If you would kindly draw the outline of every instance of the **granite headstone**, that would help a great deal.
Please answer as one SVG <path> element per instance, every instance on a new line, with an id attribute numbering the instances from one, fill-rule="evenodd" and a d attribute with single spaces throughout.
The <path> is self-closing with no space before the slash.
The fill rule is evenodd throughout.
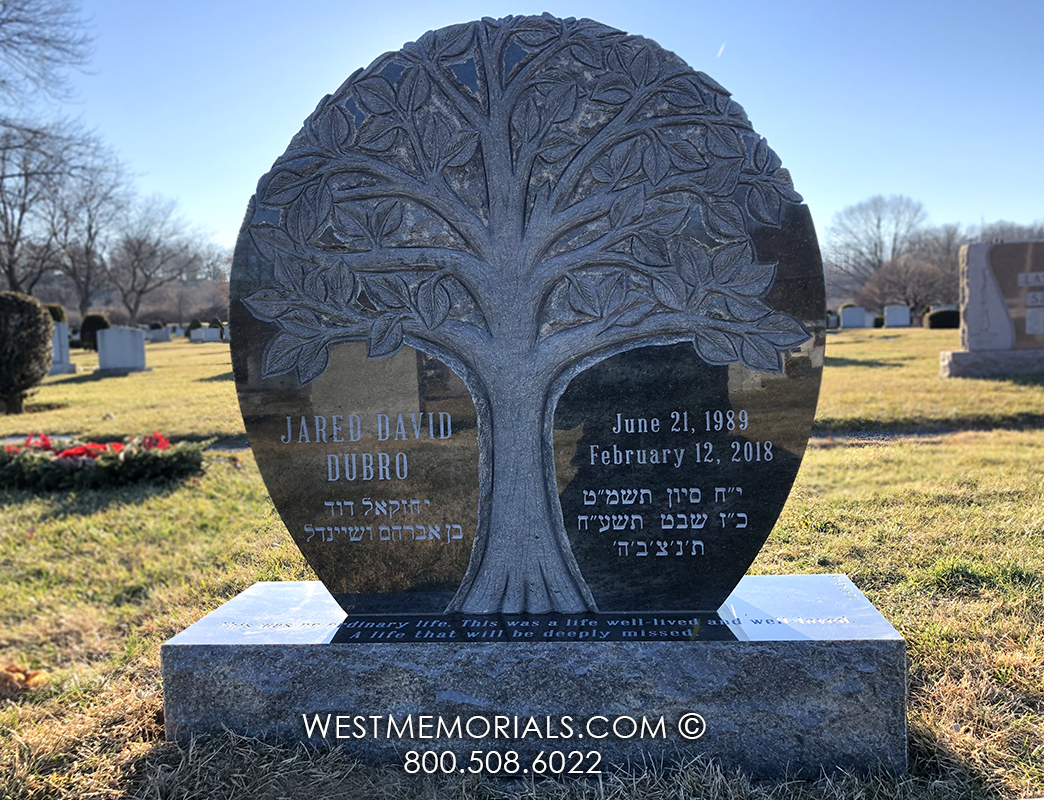
<path id="1" fill-rule="evenodd" d="M 689 643 L 735 642 L 739 634 L 720 613 L 771 531 L 797 473 L 815 414 L 825 344 L 823 270 L 810 215 L 778 158 L 723 87 L 654 43 L 590 21 L 545 16 L 476 21 L 432 32 L 358 71 L 322 101 L 268 173 L 248 206 L 229 279 L 233 370 L 246 427 L 261 474 L 288 530 L 341 611 L 315 611 L 316 626 L 339 616 L 326 642 L 343 671 L 353 648 L 380 644 L 378 661 L 400 671 L 420 655 L 398 647 L 440 647 L 439 662 L 453 666 L 441 697 L 450 708 L 474 702 L 457 690 L 471 679 L 494 682 L 483 646 L 562 646 L 558 678 L 516 676 L 504 710 L 544 693 L 565 698 L 593 648 L 615 645 L 594 630 L 642 629 L 637 643 L 617 636 L 619 647 L 646 646 L 676 631 Z M 210 635 L 189 631 L 164 646 L 169 729 L 180 738 L 208 723 L 193 714 L 210 703 L 192 668 L 195 653 L 217 658 Z M 826 756 L 818 764 L 869 766 L 866 753 L 854 761 Z M 894 663 L 902 641 L 890 631 L 884 661 Z M 295 608 L 318 608 L 315 592 L 303 589 Z M 251 604 L 244 602 L 227 632 L 237 628 Z M 896 766 L 893 748 L 877 760 Z"/>
<path id="2" fill-rule="evenodd" d="M 97 331 L 97 343 L 99 363 L 98 371 L 147 371 L 145 353 L 145 331 L 137 328 L 121 327 L 113 327 Z"/>
<path id="3" fill-rule="evenodd" d="M 1044 242 L 983 243 L 967 245 L 960 250 L 960 274 L 961 350 L 941 353 L 941 373 L 943 377 L 986 377 L 1010 374 L 1044 373 Z"/>

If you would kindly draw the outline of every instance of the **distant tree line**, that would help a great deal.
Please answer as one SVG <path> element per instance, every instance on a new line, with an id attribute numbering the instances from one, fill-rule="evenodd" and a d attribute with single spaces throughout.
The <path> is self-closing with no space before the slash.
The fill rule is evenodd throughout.
<path id="1" fill-rule="evenodd" d="M 68 91 L 67 70 L 86 63 L 90 48 L 75 6 L 66 0 L 3 0 L 0 4 L 0 288 L 28 294 L 49 302 L 60 302 L 84 315 L 92 308 L 105 307 L 119 321 L 132 324 L 153 319 L 172 321 L 197 316 L 226 315 L 229 254 L 189 228 L 178 216 L 174 204 L 158 196 L 138 198 L 118 158 L 94 135 L 68 120 L 44 122 L 12 113 L 27 108 L 40 95 L 60 100 Z"/>
<path id="2" fill-rule="evenodd" d="M 830 298 L 851 299 L 868 309 L 879 311 L 886 305 L 904 305 L 918 311 L 931 304 L 955 304 L 959 293 L 959 250 L 964 243 L 1044 239 L 1044 222 L 1023 225 L 1002 221 L 975 226 L 963 226 L 959 224 L 927 225 L 927 214 L 921 203 L 901 195 L 887 197 L 878 195 L 844 209 L 835 216 L 826 234 L 823 254 Z"/>

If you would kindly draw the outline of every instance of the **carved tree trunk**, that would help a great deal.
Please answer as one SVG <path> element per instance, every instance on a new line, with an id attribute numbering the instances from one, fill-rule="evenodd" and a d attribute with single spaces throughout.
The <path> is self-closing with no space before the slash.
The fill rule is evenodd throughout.
<path id="1" fill-rule="evenodd" d="M 481 437 L 479 521 L 476 540 L 468 570 L 448 611 L 481 614 L 508 613 L 580 613 L 594 609 L 594 602 L 572 554 L 563 523 L 555 476 L 552 432 L 553 408 L 547 408 L 552 376 L 516 363 L 513 369 L 506 363 L 489 386 L 489 404 L 477 403 L 480 432 L 484 427 L 490 434 Z"/>

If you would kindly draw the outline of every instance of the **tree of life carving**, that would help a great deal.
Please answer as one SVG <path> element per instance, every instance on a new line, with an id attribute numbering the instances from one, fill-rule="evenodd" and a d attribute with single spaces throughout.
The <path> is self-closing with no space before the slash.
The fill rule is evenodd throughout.
<path id="1" fill-rule="evenodd" d="M 773 284 L 776 265 L 758 263 L 746 220 L 778 227 L 785 204 L 801 202 L 779 160 L 723 88 L 654 43 L 587 20 L 561 20 L 545 15 L 468 23 L 429 33 L 351 76 L 333 96 L 326 96 L 260 184 L 246 221 L 249 238 L 272 268 L 271 281 L 242 301 L 253 315 L 280 328 L 262 356 L 263 378 L 294 371 L 301 386 L 324 374 L 330 344 L 365 339 L 369 357 L 390 356 L 406 344 L 443 360 L 463 378 L 475 401 L 479 420 L 480 478 L 479 521 L 469 567 L 449 611 L 501 613 L 597 610 L 569 547 L 557 493 L 551 427 L 557 401 L 571 378 L 598 361 L 635 347 L 690 342 L 708 364 L 740 363 L 758 370 L 780 372 L 782 352 L 802 344 L 810 334 L 798 320 L 772 309 L 763 299 Z"/>

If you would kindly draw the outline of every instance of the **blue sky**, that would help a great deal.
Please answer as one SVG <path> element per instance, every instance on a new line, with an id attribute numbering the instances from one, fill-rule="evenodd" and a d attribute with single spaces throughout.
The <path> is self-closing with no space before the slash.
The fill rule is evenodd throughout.
<path id="1" fill-rule="evenodd" d="M 77 98 L 62 110 L 98 133 L 126 162 L 142 194 L 159 193 L 178 201 L 183 217 L 224 245 L 231 245 L 258 178 L 267 171 L 323 95 L 334 90 L 351 72 L 430 29 L 485 16 L 550 12 L 558 16 L 588 17 L 655 40 L 726 86 L 779 155 L 811 209 L 821 240 L 835 212 L 876 194 L 905 194 L 923 203 L 933 224 L 1007 220 L 1025 224 L 1044 219 L 1044 2 L 1037 0 L 990 2 L 817 2 L 628 0 L 624 2 L 364 2 L 334 0 L 164 3 L 88 0 L 81 5 L 95 37 L 93 58 L 84 73 L 72 76 Z"/>

